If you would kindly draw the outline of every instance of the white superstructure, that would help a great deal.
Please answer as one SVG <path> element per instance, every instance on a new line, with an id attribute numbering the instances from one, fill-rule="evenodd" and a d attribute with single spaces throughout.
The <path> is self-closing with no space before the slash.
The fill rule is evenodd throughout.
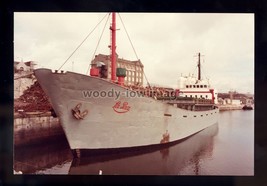
<path id="1" fill-rule="evenodd" d="M 208 79 L 200 80 L 192 75 L 189 74 L 188 76 L 183 76 L 179 77 L 178 82 L 178 86 L 179 96 L 184 97 L 188 97 L 200 99 L 213 99 L 214 96 L 214 103 L 216 104 L 218 103 L 217 94 L 218 94 L 216 89 L 213 89 L 210 84 Z"/>
<path id="2" fill-rule="evenodd" d="M 194 75 L 182 76 L 178 79 L 178 88 L 176 92 L 176 94 L 177 96 L 193 98 L 198 99 L 206 99 L 213 100 L 213 103 L 216 104 L 218 103 L 217 94 L 218 96 L 217 90 L 216 90 L 213 88 L 211 86 L 208 79 L 203 79 L 201 78 L 201 74 L 200 53 L 198 53 L 198 66 L 197 64 L 198 70 L 198 77 L 194 77 Z"/>

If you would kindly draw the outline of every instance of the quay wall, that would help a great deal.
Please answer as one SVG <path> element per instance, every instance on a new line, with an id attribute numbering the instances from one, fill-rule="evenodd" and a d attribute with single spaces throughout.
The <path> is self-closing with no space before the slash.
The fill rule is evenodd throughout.
<path id="1" fill-rule="evenodd" d="M 230 105 L 216 105 L 219 107 L 219 111 L 223 111 L 236 110 L 242 110 L 243 106 L 244 105 L 232 105 L 228 104 Z"/>
<path id="2" fill-rule="evenodd" d="M 21 146 L 26 145 L 39 144 L 46 141 L 48 142 L 52 140 L 56 137 L 63 136 L 65 135 L 61 126 L 58 118 L 53 117 L 50 112 L 41 113 L 39 112 L 32 112 L 30 113 L 15 113 L 14 116 L 14 129 L 13 134 L 14 146 Z"/>

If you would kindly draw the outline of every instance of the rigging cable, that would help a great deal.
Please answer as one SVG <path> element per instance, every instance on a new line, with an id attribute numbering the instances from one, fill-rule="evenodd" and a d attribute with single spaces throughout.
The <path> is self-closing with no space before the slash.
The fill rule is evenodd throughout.
<path id="1" fill-rule="evenodd" d="M 60 67 L 58 70 L 60 70 L 66 63 L 73 55 L 79 48 L 86 40 L 98 26 L 104 19 L 108 14 L 106 14 L 102 19 L 93 29 L 86 37 L 78 46 L 66 60 Z"/>
<path id="2" fill-rule="evenodd" d="M 207 79 L 209 79 L 207 75 L 205 70 L 206 70 L 202 64 L 204 64 L 205 63 L 205 59 L 202 59 L 202 63 L 201 62 L 202 69 L 201 67 L 203 76 L 204 77 Z"/>
<path id="3" fill-rule="evenodd" d="M 137 60 L 139 60 L 139 59 L 136 52 L 131 40 L 126 29 L 123 21 L 119 13 L 118 14 L 123 26 L 127 36 L 130 42 L 136 56 Z M 144 68 L 141 68 L 146 80 L 149 87 L 151 89 L 150 83 L 149 82 L 143 69 Z"/>
<path id="4" fill-rule="evenodd" d="M 109 15 L 106 21 L 103 29 L 99 39 L 95 50 L 92 57 L 91 61 L 92 61 L 94 57 L 100 43 L 100 39 L 101 40 L 105 29 L 109 18 L 110 16 L 110 12 Z M 90 73 L 89 72 L 90 66 L 92 64 L 89 64 L 86 74 Z"/>
<path id="5" fill-rule="evenodd" d="M 119 13 L 118 14 L 121 21 L 125 31 L 130 42 L 135 54 L 137 59 L 139 59 L 136 52 L 131 40 L 126 29 L 121 17 Z"/>

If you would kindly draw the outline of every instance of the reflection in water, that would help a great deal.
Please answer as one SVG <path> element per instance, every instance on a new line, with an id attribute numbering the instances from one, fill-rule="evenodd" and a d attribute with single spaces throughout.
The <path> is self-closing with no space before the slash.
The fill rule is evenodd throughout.
<path id="1" fill-rule="evenodd" d="M 107 175 L 178 175 L 184 169 L 189 165 L 194 166 L 194 174 L 197 175 L 199 174 L 200 165 L 200 161 L 211 157 L 213 152 L 214 142 L 214 138 L 218 133 L 218 124 L 216 124 L 208 128 L 207 128 L 185 140 L 172 146 L 159 149 L 149 153 L 140 151 L 140 150 L 136 153 L 131 153 L 124 152 L 117 154 L 109 154 L 86 157 L 75 159 L 73 160 L 68 174 L 89 175 L 96 175 L 100 174 Z"/>
<path id="2" fill-rule="evenodd" d="M 66 140 L 65 138 L 60 138 L 57 140 L 55 140 L 55 143 L 38 144 L 38 145 L 23 147 L 15 148 L 14 152 L 14 169 L 16 173 L 20 171 L 24 174 L 38 174 L 51 173 L 55 174 L 56 171 L 61 175 L 64 171 L 60 170 L 70 165 L 72 159 L 72 155 Z"/>

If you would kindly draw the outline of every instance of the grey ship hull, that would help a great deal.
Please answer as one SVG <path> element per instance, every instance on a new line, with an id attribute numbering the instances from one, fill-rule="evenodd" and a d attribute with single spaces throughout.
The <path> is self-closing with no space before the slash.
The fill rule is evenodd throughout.
<path id="1" fill-rule="evenodd" d="M 171 142 L 185 138 L 210 126 L 217 123 L 219 110 L 215 109 L 207 111 L 194 111 L 186 110 L 161 102 L 150 97 L 132 96 L 135 92 L 129 91 L 125 88 L 105 80 L 98 78 L 71 72 L 61 73 L 54 73 L 48 69 L 37 69 L 34 72 L 37 79 L 43 89 L 48 96 L 56 113 L 59 118 L 71 149 L 106 149 L 134 147 L 153 145 Z M 73 115 L 73 111 L 78 105 L 80 106 L 79 110 L 82 112 L 87 110 L 88 114 L 82 119 L 78 119 Z M 92 91 L 99 92 L 103 96 L 97 98 L 91 95 L 86 97 L 84 93 Z M 103 90 L 107 93 L 114 92 L 120 93 L 120 96 L 112 95 L 104 97 Z M 126 104 L 123 109 L 122 104 Z"/>

